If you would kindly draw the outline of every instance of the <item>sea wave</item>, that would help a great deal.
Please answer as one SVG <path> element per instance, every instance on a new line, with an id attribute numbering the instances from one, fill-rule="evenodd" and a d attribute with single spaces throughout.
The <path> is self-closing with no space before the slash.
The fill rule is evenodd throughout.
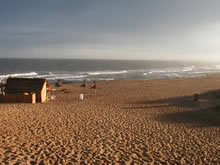
<path id="1" fill-rule="evenodd" d="M 195 66 L 191 66 L 189 67 L 183 67 L 182 73 L 183 72 L 188 72 L 194 70 Z"/>
<path id="2" fill-rule="evenodd" d="M 45 71 L 35 71 L 24 73 L 20 73 L 4 74 L 0 75 L 0 81 L 5 80 L 10 76 L 12 77 L 35 78 L 44 78 L 52 82 L 56 82 L 59 79 L 64 82 L 78 82 L 84 80 L 82 79 L 87 79 L 87 81 L 97 80 L 98 81 L 107 80 L 130 79 L 159 79 L 163 78 L 186 77 L 190 77 L 216 73 L 220 72 L 220 65 L 215 65 L 199 66 L 189 65 L 187 66 L 172 67 L 148 68 L 133 69 L 123 70 L 124 69 L 113 71 L 115 70 L 91 71 L 49 71 L 51 70 Z"/>
<path id="3" fill-rule="evenodd" d="M 5 75 L 0 75 L 0 79 L 2 79 L 10 77 L 27 77 L 36 76 L 39 74 L 35 72 L 30 72 L 28 73 L 17 73 Z"/>
<path id="4" fill-rule="evenodd" d="M 179 78 L 183 76 L 179 76 L 181 75 L 174 73 L 172 73 L 170 74 L 165 75 L 168 77 L 175 77 L 173 78 L 178 77 Z"/>
<path id="5" fill-rule="evenodd" d="M 127 73 L 127 70 L 122 70 L 124 71 L 101 71 L 93 72 L 89 72 L 86 74 L 91 75 L 112 75 L 119 74 L 123 74 Z"/>
<path id="6" fill-rule="evenodd" d="M 186 67 L 172 68 L 157 69 L 154 69 L 143 73 L 144 76 L 152 74 L 160 74 L 175 73 L 190 72 L 194 70 L 195 66 L 188 66 L 190 67 Z"/>
<path id="7" fill-rule="evenodd" d="M 32 77 L 35 78 L 39 78 L 54 79 L 74 79 L 83 78 L 87 76 L 85 75 L 81 75 L 67 74 L 49 74 L 45 75 L 39 75 Z"/>
<path id="8" fill-rule="evenodd" d="M 73 76 L 69 75 L 71 76 L 56 76 L 48 78 L 46 79 L 51 80 L 61 79 L 62 81 L 62 79 L 67 80 L 81 79 L 87 76 L 81 76 L 83 75 L 79 76 L 75 76 L 71 75 Z"/>

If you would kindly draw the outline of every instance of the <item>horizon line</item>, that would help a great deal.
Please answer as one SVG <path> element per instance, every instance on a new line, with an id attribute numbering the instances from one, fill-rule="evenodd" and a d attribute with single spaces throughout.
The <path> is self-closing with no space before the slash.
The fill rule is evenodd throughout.
<path id="1" fill-rule="evenodd" d="M 199 59 L 201 60 L 193 59 L 157 59 L 159 58 L 152 59 L 154 58 L 150 59 L 119 59 L 115 58 L 117 59 L 105 58 L 67 58 L 63 57 L 65 58 L 53 57 L 55 58 L 49 57 L 44 57 L 46 58 L 42 57 L 41 58 L 35 57 L 0 57 L 0 59 L 25 59 L 42 60 L 104 60 L 109 61 L 107 60 L 112 61 L 165 61 L 182 62 L 220 62 L 220 60 L 211 60 Z"/>

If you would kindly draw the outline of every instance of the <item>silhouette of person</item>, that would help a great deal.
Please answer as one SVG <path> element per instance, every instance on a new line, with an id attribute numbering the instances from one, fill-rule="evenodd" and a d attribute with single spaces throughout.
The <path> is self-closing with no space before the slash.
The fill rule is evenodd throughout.
<path id="1" fill-rule="evenodd" d="M 86 79 L 84 79 L 83 83 L 79 86 L 82 87 L 86 87 L 87 86 L 86 83 Z"/>
<path id="2" fill-rule="evenodd" d="M 96 89 L 96 81 L 94 79 L 93 84 L 94 85 L 90 88 Z"/>

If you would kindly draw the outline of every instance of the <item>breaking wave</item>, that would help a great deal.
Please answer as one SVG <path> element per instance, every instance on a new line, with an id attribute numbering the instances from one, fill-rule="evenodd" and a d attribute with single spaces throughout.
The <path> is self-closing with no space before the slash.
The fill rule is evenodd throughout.
<path id="1" fill-rule="evenodd" d="M 43 72 L 35 73 L 37 72 L 23 73 L 17 73 L 5 75 L 0 75 L 0 80 L 7 79 L 8 77 L 12 77 L 33 78 L 44 78 L 52 82 L 58 80 L 58 79 L 69 82 L 74 82 L 80 81 L 84 79 L 86 79 L 89 81 L 91 81 L 95 79 L 98 80 L 102 81 L 103 80 L 109 81 L 111 80 L 115 80 L 115 79 L 114 75 L 118 75 L 127 73 L 128 72 L 124 70 L 122 71 L 106 71 L 88 72 L 78 72 L 74 73 L 68 72 L 45 72 L 47 73 Z"/>
<path id="2" fill-rule="evenodd" d="M 107 71 L 93 72 L 89 72 L 85 74 L 92 75 L 112 75 L 119 74 L 123 74 L 127 73 L 127 70 L 122 70 L 124 71 Z"/>
<path id="3" fill-rule="evenodd" d="M 10 77 L 31 77 L 36 76 L 39 74 L 35 72 L 30 72 L 28 73 L 17 73 L 4 75 L 0 75 L 0 79 L 2 79 Z"/>
<path id="4" fill-rule="evenodd" d="M 146 69 L 142 68 L 138 69 L 137 68 L 133 69 L 132 68 L 128 69 L 126 69 L 130 67 L 126 66 L 126 67 L 120 70 L 116 70 L 106 69 L 103 65 L 103 71 L 98 69 L 93 71 L 82 71 L 78 69 L 80 71 L 50 71 L 49 69 L 45 71 L 34 71 L 21 73 L 1 74 L 0 75 L 0 81 L 7 79 L 10 75 L 12 77 L 35 78 L 44 78 L 50 81 L 50 82 L 54 82 L 58 80 L 59 79 L 64 82 L 78 82 L 84 80 L 82 79 L 87 79 L 87 81 L 97 80 L 100 81 L 104 80 L 109 81 L 109 80 L 130 79 L 154 79 L 173 78 L 188 77 L 192 77 L 210 74 L 220 73 L 220 65 L 187 65 L 189 66 L 171 67 L 164 67 L 158 66 L 157 68 L 155 67 L 146 67 Z"/>

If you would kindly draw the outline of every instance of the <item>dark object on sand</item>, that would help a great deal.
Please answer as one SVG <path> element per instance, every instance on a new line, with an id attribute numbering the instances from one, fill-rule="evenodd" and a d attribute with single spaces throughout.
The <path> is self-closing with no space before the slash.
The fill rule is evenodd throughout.
<path id="1" fill-rule="evenodd" d="M 63 93 L 72 93 L 69 91 L 65 88 L 61 90 Z"/>
<path id="2" fill-rule="evenodd" d="M 194 94 L 193 97 L 193 101 L 199 101 L 199 94 Z"/>
<path id="3" fill-rule="evenodd" d="M 85 87 L 83 88 L 87 87 L 86 80 L 85 78 L 83 82 L 80 86 L 81 87 Z"/>
<path id="4" fill-rule="evenodd" d="M 46 90 L 49 92 L 53 91 L 52 90 L 52 85 L 48 82 L 50 81 L 46 80 Z"/>
<path id="5" fill-rule="evenodd" d="M 0 84 L 0 90 L 1 88 L 0 93 L 1 94 L 3 95 L 5 92 L 4 93 L 5 88 L 5 84 L 1 83 Z"/>
<path id="6" fill-rule="evenodd" d="M 92 89 L 96 89 L 96 81 L 94 79 L 93 83 L 93 86 L 91 87 Z"/>
<path id="7" fill-rule="evenodd" d="M 55 87 L 59 87 L 62 86 L 61 81 L 59 78 L 55 84 Z"/>
<path id="8" fill-rule="evenodd" d="M 96 81 L 94 79 L 93 84 L 93 86 L 91 86 L 91 89 L 96 89 L 94 90 L 95 92 L 95 98 L 96 96 L 96 90 L 97 86 L 96 85 Z"/>

